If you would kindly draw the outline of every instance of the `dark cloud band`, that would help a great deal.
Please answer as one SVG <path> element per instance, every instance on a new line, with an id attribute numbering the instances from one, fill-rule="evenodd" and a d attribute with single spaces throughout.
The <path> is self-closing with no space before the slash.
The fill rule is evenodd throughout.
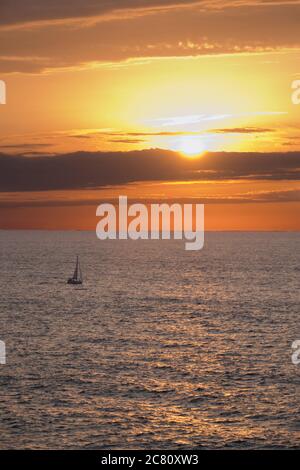
<path id="1" fill-rule="evenodd" d="M 125 152 L 96 153 L 82 152 L 53 156 L 40 156 L 12 155 L 0 154 L 0 192 L 88 189 L 100 188 L 138 182 L 149 181 L 209 181 L 242 179 L 257 180 L 283 180 L 300 181 L 300 152 L 272 153 L 207 153 L 199 158 L 191 159 L 185 158 L 174 152 L 157 149 L 149 150 Z"/>

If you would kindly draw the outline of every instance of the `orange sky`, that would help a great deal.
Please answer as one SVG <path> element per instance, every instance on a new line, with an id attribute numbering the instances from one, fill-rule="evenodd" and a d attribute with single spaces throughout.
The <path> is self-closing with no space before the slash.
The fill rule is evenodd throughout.
<path id="1" fill-rule="evenodd" d="M 25 3 L 17 0 L 13 9 L 9 0 L 4 0 L 0 22 L 0 78 L 7 84 L 7 104 L 0 107 L 0 228 L 69 228 L 95 229 L 95 207 L 106 199 L 115 200 L 120 193 L 134 200 L 177 201 L 191 200 L 206 203 L 206 230 L 299 230 L 300 106 L 292 103 L 292 82 L 300 78 L 300 41 L 298 31 L 300 20 L 300 2 L 292 1 L 263 2 L 258 0 L 226 1 L 220 5 L 213 1 L 162 1 L 112 0 L 98 5 L 89 0 L 72 2 L 72 9 L 66 0 L 30 0 Z M 149 170 L 139 169 L 138 155 L 132 151 L 150 149 Z M 63 153 L 71 161 L 71 174 L 64 162 Z M 167 169 L 164 162 L 165 150 L 177 152 L 167 156 Z M 33 159 L 40 159 L 41 165 L 30 164 Z M 48 164 L 47 157 L 56 159 L 54 165 Z"/>

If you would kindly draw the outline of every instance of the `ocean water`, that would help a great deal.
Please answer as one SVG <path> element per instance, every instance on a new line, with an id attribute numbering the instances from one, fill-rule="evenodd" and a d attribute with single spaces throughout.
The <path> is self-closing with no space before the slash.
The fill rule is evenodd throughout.
<path id="1" fill-rule="evenodd" d="M 207 233 L 204 250 L 197 252 L 186 252 L 182 241 L 98 241 L 94 233 L 78 232 L 0 231 L 0 340 L 5 341 L 7 350 L 7 365 L 0 365 L 0 449 L 133 449 L 300 448 L 300 366 L 291 364 L 292 342 L 300 337 L 299 305 L 300 233 Z M 66 279 L 72 274 L 77 252 L 80 256 L 85 281 L 83 286 L 67 286 Z"/>

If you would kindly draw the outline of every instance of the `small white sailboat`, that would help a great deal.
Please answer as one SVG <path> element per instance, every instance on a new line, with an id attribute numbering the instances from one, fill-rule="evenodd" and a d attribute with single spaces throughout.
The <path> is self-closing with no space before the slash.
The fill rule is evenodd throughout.
<path id="1" fill-rule="evenodd" d="M 78 285 L 79 285 L 83 283 L 82 273 L 81 270 L 79 261 L 79 257 L 77 255 L 75 271 L 74 272 L 73 277 L 69 278 L 67 282 L 69 283 L 67 284 Z"/>

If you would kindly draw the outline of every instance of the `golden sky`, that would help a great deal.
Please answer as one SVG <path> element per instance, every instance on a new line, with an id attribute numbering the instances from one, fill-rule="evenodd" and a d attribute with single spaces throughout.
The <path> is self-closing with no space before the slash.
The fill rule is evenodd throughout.
<path id="1" fill-rule="evenodd" d="M 292 103 L 292 82 L 300 78 L 300 1 L 237 1 L 123 0 L 98 1 L 90 0 L 26 0 L 2 0 L 0 8 L 0 77 L 7 85 L 7 104 L 0 107 L 0 228 L 95 228 L 95 206 L 107 199 L 114 200 L 121 193 L 132 200 L 159 201 L 192 201 L 207 204 L 207 230 L 299 230 L 300 187 L 299 182 L 300 156 L 300 106 Z"/>

